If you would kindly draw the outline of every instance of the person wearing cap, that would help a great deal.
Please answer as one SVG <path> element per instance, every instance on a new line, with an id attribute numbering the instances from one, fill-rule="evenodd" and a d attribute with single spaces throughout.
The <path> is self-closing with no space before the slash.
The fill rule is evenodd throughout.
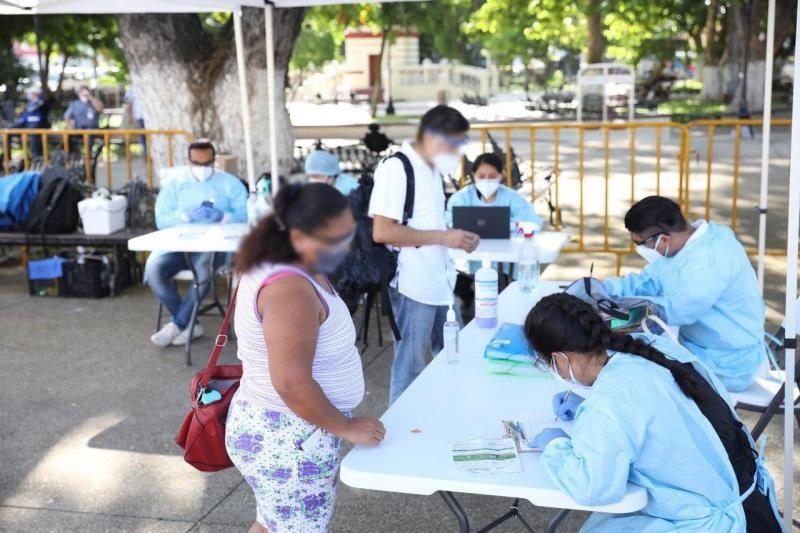
<path id="1" fill-rule="evenodd" d="M 49 119 L 50 103 L 43 95 L 40 87 L 31 87 L 28 91 L 28 101 L 24 110 L 13 124 L 13 128 L 26 129 L 49 129 L 51 126 Z M 43 154 L 41 135 L 35 134 L 29 134 L 27 141 L 31 157 L 41 157 Z"/>
<path id="2" fill-rule="evenodd" d="M 322 182 L 333 186 L 341 193 L 346 196 L 354 189 L 358 187 L 359 182 L 356 178 L 345 173 L 341 173 L 339 160 L 335 156 L 324 150 L 315 150 L 308 155 L 305 162 L 305 172 L 309 182 Z"/>

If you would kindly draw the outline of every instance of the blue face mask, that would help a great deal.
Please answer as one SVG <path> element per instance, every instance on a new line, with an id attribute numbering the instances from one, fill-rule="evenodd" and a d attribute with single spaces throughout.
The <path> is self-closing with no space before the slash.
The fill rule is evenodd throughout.
<path id="1" fill-rule="evenodd" d="M 355 235 L 354 231 L 334 244 L 330 242 L 329 247 L 317 248 L 317 258 L 315 263 L 311 267 L 312 271 L 317 274 L 329 274 L 334 272 L 341 264 L 350 253 L 350 245 Z"/>
<path id="2" fill-rule="evenodd" d="M 314 273 L 319 274 L 329 274 L 334 272 L 341 264 L 350 252 L 349 246 L 331 250 L 321 249 L 317 251 L 317 260 L 311 267 Z"/>

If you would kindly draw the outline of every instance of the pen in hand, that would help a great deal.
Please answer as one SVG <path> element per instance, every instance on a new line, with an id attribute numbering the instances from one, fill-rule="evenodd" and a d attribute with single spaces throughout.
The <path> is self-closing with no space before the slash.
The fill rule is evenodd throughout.
<path id="1" fill-rule="evenodd" d="M 569 389 L 563 399 L 561 403 L 566 403 L 566 402 L 569 398 L 572 392 L 572 389 Z M 557 414 L 554 419 L 554 422 L 558 422 L 559 418 L 559 417 Z"/>

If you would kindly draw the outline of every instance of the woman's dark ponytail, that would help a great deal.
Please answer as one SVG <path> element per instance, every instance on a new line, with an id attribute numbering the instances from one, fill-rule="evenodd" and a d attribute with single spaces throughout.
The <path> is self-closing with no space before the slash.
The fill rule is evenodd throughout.
<path id="1" fill-rule="evenodd" d="M 298 260 L 298 255 L 291 242 L 289 233 L 291 229 L 297 229 L 308 234 L 325 225 L 333 218 L 340 215 L 349 208 L 348 200 L 332 186 L 321 183 L 289 184 L 282 187 L 273 201 L 273 213 L 262 219 L 258 223 L 243 240 L 236 254 L 236 271 L 242 274 L 265 262 L 272 263 L 290 263 Z"/>
<path id="2" fill-rule="evenodd" d="M 549 366 L 553 353 L 563 351 L 596 354 L 609 350 L 637 355 L 669 370 L 682 391 L 697 403 L 703 403 L 702 391 L 706 389 L 698 380 L 703 379 L 687 364 L 667 358 L 664 354 L 642 340 L 628 335 L 613 332 L 596 311 L 588 304 L 574 296 L 563 293 L 559 293 L 545 297 L 535 306 L 526 319 L 524 328 L 526 337 L 534 350 Z"/>

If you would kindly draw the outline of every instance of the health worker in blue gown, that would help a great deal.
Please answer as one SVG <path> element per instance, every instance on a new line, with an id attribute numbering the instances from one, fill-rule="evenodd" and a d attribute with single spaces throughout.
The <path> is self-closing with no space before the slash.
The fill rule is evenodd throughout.
<path id="1" fill-rule="evenodd" d="M 564 292 L 543 298 L 528 315 L 524 328 L 525 335 L 538 357 L 565 386 L 565 391 L 553 396 L 553 408 L 557 418 L 574 422 L 569 436 L 560 428 L 549 428 L 536 435 L 530 444 L 543 450 L 540 463 L 556 485 L 582 505 L 599 506 L 621 501 L 630 482 L 647 490 L 647 504 L 638 512 L 619 515 L 594 512 L 584 525 L 581 531 L 781 532 L 782 526 L 777 513 L 773 483 L 749 433 L 738 418 L 722 384 L 683 347 L 663 337 L 614 333 L 603 319 L 590 305 Z"/>
<path id="2" fill-rule="evenodd" d="M 740 391 L 749 387 L 764 364 L 767 354 L 764 339 L 765 306 L 759 291 L 755 273 L 744 249 L 730 228 L 702 220 L 689 224 L 676 203 L 664 197 L 650 196 L 636 203 L 627 213 L 624 222 L 638 253 L 650 263 L 640 272 L 606 280 L 603 285 L 610 295 L 618 297 L 644 296 L 649 297 L 663 306 L 668 324 L 680 326 L 680 342 L 720 379 L 729 391 Z"/>

